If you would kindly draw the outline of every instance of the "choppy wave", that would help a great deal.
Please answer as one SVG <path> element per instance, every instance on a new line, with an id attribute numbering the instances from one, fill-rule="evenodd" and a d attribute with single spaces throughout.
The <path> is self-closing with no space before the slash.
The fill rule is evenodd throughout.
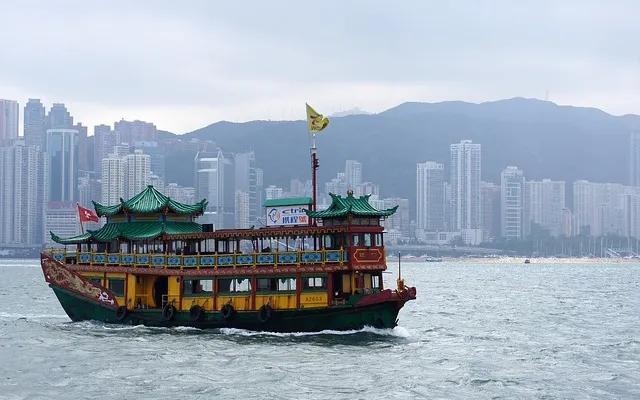
<path id="1" fill-rule="evenodd" d="M 0 320 L 21 320 L 19 319 L 27 320 L 32 320 L 53 319 L 69 319 L 66 314 L 32 314 L 14 313 L 0 312 Z"/>
<path id="2" fill-rule="evenodd" d="M 252 331 L 234 328 L 223 328 L 219 329 L 220 333 L 227 335 L 244 336 L 250 337 L 255 336 L 293 337 L 317 336 L 326 335 L 334 335 L 338 336 L 353 335 L 364 333 L 370 333 L 381 336 L 389 336 L 402 338 L 406 338 L 411 336 L 408 330 L 402 327 L 396 327 L 392 329 L 381 329 L 367 326 L 358 330 L 347 330 L 343 331 L 331 330 L 324 330 L 316 332 L 290 332 L 286 333 L 280 332 L 256 331 Z"/>

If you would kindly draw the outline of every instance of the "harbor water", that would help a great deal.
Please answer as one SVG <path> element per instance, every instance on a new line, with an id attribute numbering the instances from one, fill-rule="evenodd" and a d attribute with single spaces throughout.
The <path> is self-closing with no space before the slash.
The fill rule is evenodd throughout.
<path id="1" fill-rule="evenodd" d="M 466 262 L 405 263 L 402 269 L 407 284 L 418 287 L 418 300 L 408 303 L 399 315 L 399 326 L 392 330 L 365 329 L 360 331 L 281 334 L 258 333 L 236 330 L 161 329 L 90 322 L 71 323 L 52 292 L 45 284 L 37 260 L 0 260 L 3 278 L 0 282 L 0 399 L 140 399 L 179 398 L 200 399 L 222 398 L 263 399 L 379 399 L 576 398 L 627 399 L 640 398 L 640 263 L 569 263 L 493 264 Z M 385 285 L 395 287 L 395 266 L 385 276 Z"/>

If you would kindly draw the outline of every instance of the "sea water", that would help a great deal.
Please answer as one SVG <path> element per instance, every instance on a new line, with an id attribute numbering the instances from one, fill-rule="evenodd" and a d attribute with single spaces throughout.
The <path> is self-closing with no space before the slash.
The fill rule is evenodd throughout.
<path id="1" fill-rule="evenodd" d="M 98 322 L 70 322 L 50 289 L 45 285 L 37 260 L 0 260 L 0 399 L 136 399 L 183 398 L 196 399 L 229 398 L 254 399 L 402 399 L 425 398 L 462 399 L 491 398 L 640 398 L 640 264 L 520 263 L 493 264 L 452 262 L 403 264 L 402 272 L 407 284 L 417 286 L 418 300 L 407 303 L 399 314 L 399 326 L 392 330 L 368 328 L 358 331 L 281 334 L 228 329 L 207 331 L 189 328 L 157 328 L 111 325 Z M 395 283 L 395 273 L 385 274 L 386 285 Z"/>

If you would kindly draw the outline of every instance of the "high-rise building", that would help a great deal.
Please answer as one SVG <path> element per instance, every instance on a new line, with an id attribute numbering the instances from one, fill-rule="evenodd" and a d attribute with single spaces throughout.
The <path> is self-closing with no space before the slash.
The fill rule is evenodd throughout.
<path id="1" fill-rule="evenodd" d="M 347 189 L 355 190 L 356 187 L 362 183 L 362 165 L 360 162 L 353 160 L 346 160 L 345 167 L 345 177 Z"/>
<path id="2" fill-rule="evenodd" d="M 72 128 L 78 131 L 77 142 L 78 140 L 78 169 L 82 171 L 93 171 L 93 149 L 90 145 L 91 141 L 90 143 L 88 136 L 88 128 L 80 123 L 76 123 Z"/>
<path id="3" fill-rule="evenodd" d="M 176 183 L 170 183 L 165 186 L 164 194 L 176 201 L 186 204 L 193 204 L 201 199 L 196 200 L 196 195 L 194 187 L 187 187 L 181 186 Z"/>
<path id="4" fill-rule="evenodd" d="M 236 192 L 241 192 L 248 196 L 248 206 L 249 214 L 247 217 L 251 225 L 255 224 L 260 213 L 262 204 L 258 203 L 259 196 L 257 186 L 257 180 L 255 152 L 237 153 L 234 157 L 235 167 L 235 184 Z M 236 194 L 236 206 L 238 205 L 238 194 Z M 242 197 L 242 204 L 244 207 L 244 197 Z M 236 212 L 239 212 L 238 208 L 236 207 Z"/>
<path id="5" fill-rule="evenodd" d="M 524 236 L 524 204 L 525 182 L 523 171 L 514 166 L 509 166 L 501 172 L 501 203 L 500 207 L 501 211 L 501 234 L 504 239 L 522 239 Z"/>
<path id="6" fill-rule="evenodd" d="M 450 146 L 451 158 L 451 197 L 453 217 L 455 223 L 454 230 L 460 232 L 463 241 L 467 244 L 477 245 L 482 241 L 480 192 L 481 170 L 481 145 L 473 143 L 469 140 L 462 140 L 461 142 Z"/>
<path id="7" fill-rule="evenodd" d="M 128 143 L 133 146 L 137 142 L 156 142 L 157 138 L 157 127 L 152 123 L 137 120 L 133 121 L 128 121 L 122 120 L 114 123 L 114 130 L 122 143 Z"/>
<path id="8" fill-rule="evenodd" d="M 401 237 L 408 238 L 411 236 L 410 227 L 410 217 L 409 200 L 404 198 L 397 198 L 387 198 L 382 200 L 382 209 L 386 209 L 398 206 L 397 211 L 391 216 L 386 219 L 383 223 L 385 230 L 393 230 L 399 232 Z"/>
<path id="9" fill-rule="evenodd" d="M 284 191 L 282 187 L 278 187 L 274 185 L 269 185 L 265 190 L 265 198 L 266 200 L 283 198 L 284 194 Z"/>
<path id="10" fill-rule="evenodd" d="M 623 235 L 628 231 L 625 227 L 625 203 L 624 196 L 628 194 L 634 195 L 640 193 L 640 188 L 612 183 L 594 183 L 584 180 L 580 180 L 573 183 L 573 199 L 574 235 L 582 235 L 599 236 L 608 234 Z"/>
<path id="11" fill-rule="evenodd" d="M 493 241 L 501 235 L 501 222 L 500 205 L 501 201 L 500 192 L 500 186 L 496 184 L 482 181 L 481 184 L 482 221 L 482 241 L 485 242 Z"/>
<path id="12" fill-rule="evenodd" d="M 101 162 L 101 182 L 102 204 L 107 205 L 111 205 L 118 204 L 121 198 L 125 198 L 125 175 L 123 158 L 113 154 L 108 154 Z"/>
<path id="13" fill-rule="evenodd" d="M 46 146 L 49 163 L 49 201 L 77 201 L 78 163 L 78 131 L 74 129 L 48 129 Z"/>
<path id="14" fill-rule="evenodd" d="M 153 173 L 161 178 L 165 178 L 165 157 L 164 148 L 157 143 L 159 142 L 142 141 L 138 141 L 133 144 L 134 149 L 142 151 L 150 157 L 150 169 Z"/>
<path id="15" fill-rule="evenodd" d="M 544 179 L 541 181 L 527 181 L 525 195 L 525 236 L 538 228 L 546 229 L 552 236 L 558 236 L 562 234 L 562 213 L 565 208 L 565 181 L 553 181 L 549 179 Z"/>
<path id="16" fill-rule="evenodd" d="M 236 190 L 235 197 L 235 226 L 239 228 L 248 228 L 252 225 L 250 217 L 250 198 L 249 193 L 238 190 Z M 255 225 L 255 222 L 252 224 Z"/>
<path id="17" fill-rule="evenodd" d="M 444 165 L 433 161 L 426 162 L 417 164 L 417 176 L 416 217 L 417 229 L 434 232 L 445 230 L 445 208 L 444 185 Z"/>
<path id="18" fill-rule="evenodd" d="M 36 146 L 25 146 L 24 141 L 15 141 L 13 145 L 5 147 L 0 147 L 0 243 L 7 244 L 17 244 L 35 246 L 41 245 L 44 239 L 43 232 L 43 213 L 46 202 L 47 176 L 47 160 L 43 153 Z"/>
<path id="19" fill-rule="evenodd" d="M 61 246 L 51 239 L 49 232 L 54 232 L 62 237 L 71 237 L 79 234 L 81 230 L 78 216 L 78 212 L 75 202 L 65 201 L 51 201 L 47 203 L 45 213 L 46 215 L 45 220 L 45 244 L 48 246 Z"/>
<path id="20" fill-rule="evenodd" d="M 197 197 L 201 199 L 205 197 L 208 201 L 208 205 L 202 220 L 206 223 L 214 224 L 215 228 L 219 229 L 227 227 L 232 227 L 235 221 L 234 209 L 235 205 L 235 174 L 231 159 L 220 150 L 216 152 L 198 152 L 195 158 L 195 177 Z"/>
<path id="21" fill-rule="evenodd" d="M 101 173 L 102 167 L 102 159 L 106 158 L 108 154 L 112 153 L 114 148 L 118 143 L 117 137 L 109 125 L 103 125 L 98 125 L 94 127 L 94 149 L 93 147 L 94 155 L 94 170 L 99 173 Z"/>
<path id="22" fill-rule="evenodd" d="M 44 106 L 39 99 L 29 99 L 24 108 L 24 114 L 23 118 L 24 122 L 24 137 L 27 146 L 35 146 L 44 151 L 46 142 L 46 115 Z"/>
<path id="23" fill-rule="evenodd" d="M 635 130 L 630 133 L 629 138 L 629 185 L 631 186 L 640 187 L 640 130 Z"/>
<path id="24" fill-rule="evenodd" d="M 69 112 L 64 104 L 60 103 L 54 103 L 51 108 L 46 118 L 46 126 L 47 130 L 52 129 L 72 129 L 74 124 L 73 119 Z"/>
<path id="25" fill-rule="evenodd" d="M 142 150 L 135 150 L 134 153 L 130 153 L 123 157 L 124 179 L 124 185 L 125 198 L 131 198 L 145 189 L 150 183 L 151 169 L 150 168 L 151 160 L 149 155 L 143 153 Z M 163 189 L 158 187 L 158 190 Z"/>
<path id="26" fill-rule="evenodd" d="M 0 145 L 4 144 L 7 145 L 12 141 L 18 138 L 19 120 L 19 115 L 18 102 L 11 100 L 4 100 L 0 99 Z"/>

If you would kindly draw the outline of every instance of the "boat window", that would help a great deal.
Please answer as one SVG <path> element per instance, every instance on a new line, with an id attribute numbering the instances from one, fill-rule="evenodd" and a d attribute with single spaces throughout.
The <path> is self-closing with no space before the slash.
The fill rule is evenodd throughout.
<path id="1" fill-rule="evenodd" d="M 102 285 L 102 279 L 99 277 L 90 277 L 86 279 L 93 284 L 98 285 Z"/>
<path id="2" fill-rule="evenodd" d="M 372 238 L 370 233 L 365 233 L 364 236 L 364 246 L 369 247 L 373 246 L 372 245 L 372 241 L 371 240 Z"/>
<path id="3" fill-rule="evenodd" d="M 375 289 L 379 289 L 380 287 L 380 276 L 376 275 L 372 275 L 371 278 L 371 287 Z"/>
<path id="4" fill-rule="evenodd" d="M 248 292 L 251 290 L 250 279 L 246 278 L 224 278 L 219 280 L 219 293 L 229 293 Z"/>
<path id="5" fill-rule="evenodd" d="M 117 296 L 124 296 L 124 289 L 125 283 L 124 279 L 110 279 L 108 280 L 109 284 L 109 288 L 114 295 Z"/>
<path id="6" fill-rule="evenodd" d="M 354 246 L 358 246 L 360 242 L 360 236 L 358 234 L 354 234 L 353 236 L 352 234 L 352 245 Z"/>
<path id="7" fill-rule="evenodd" d="M 257 292 L 267 292 L 276 291 L 276 278 L 258 278 L 256 281 L 257 288 L 256 289 Z"/>
<path id="8" fill-rule="evenodd" d="M 209 295 L 213 293 L 213 279 L 185 279 L 183 286 L 183 294 L 188 295 L 202 295 L 207 294 Z"/>
<path id="9" fill-rule="evenodd" d="M 378 233 L 376 234 L 375 235 L 375 245 L 378 246 L 383 246 L 382 235 L 383 234 Z"/>
<path id="10" fill-rule="evenodd" d="M 296 289 L 296 278 L 290 277 L 286 277 L 288 278 L 279 278 L 278 281 L 278 291 L 295 291 Z"/>
<path id="11" fill-rule="evenodd" d="M 306 289 L 322 289 L 326 288 L 326 281 L 325 277 L 304 277 L 303 280 L 304 284 L 303 288 Z"/>
<path id="12" fill-rule="evenodd" d="M 329 249 L 333 248 L 333 240 L 332 236 L 328 235 L 324 235 L 323 237 L 324 241 L 324 248 Z"/>

